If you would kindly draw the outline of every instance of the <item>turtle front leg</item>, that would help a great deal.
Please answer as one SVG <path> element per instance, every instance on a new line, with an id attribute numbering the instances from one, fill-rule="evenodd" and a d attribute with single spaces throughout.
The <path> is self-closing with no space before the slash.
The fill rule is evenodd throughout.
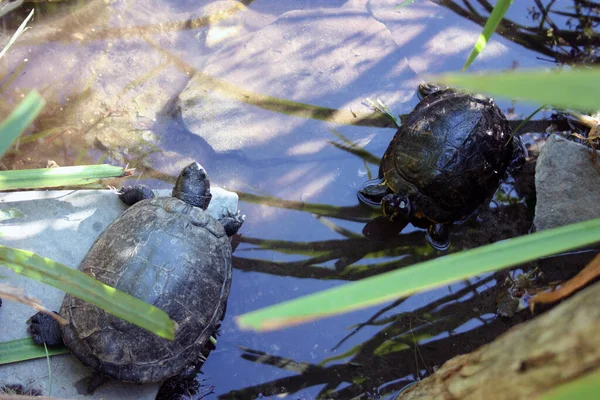
<path id="1" fill-rule="evenodd" d="M 29 329 L 33 340 L 36 344 L 41 345 L 45 344 L 50 347 L 55 347 L 64 345 L 62 338 L 60 324 L 48 314 L 40 312 L 38 312 L 29 319 L 31 323 Z"/>
<path id="2" fill-rule="evenodd" d="M 226 234 L 230 237 L 237 233 L 240 228 L 244 222 L 246 217 L 245 215 L 241 215 L 239 210 L 234 213 L 227 209 L 227 214 L 219 219 L 219 221 L 225 229 Z"/>
<path id="3" fill-rule="evenodd" d="M 449 246 L 449 235 L 448 224 L 436 223 L 430 225 L 427 231 L 427 239 L 430 245 L 436 249 L 442 251 L 447 250 Z"/>
<path id="4" fill-rule="evenodd" d="M 136 185 L 132 186 L 122 187 L 117 193 L 121 201 L 126 204 L 130 206 L 142 200 L 147 199 L 151 199 L 155 197 L 154 193 L 151 189 L 144 185 Z"/>

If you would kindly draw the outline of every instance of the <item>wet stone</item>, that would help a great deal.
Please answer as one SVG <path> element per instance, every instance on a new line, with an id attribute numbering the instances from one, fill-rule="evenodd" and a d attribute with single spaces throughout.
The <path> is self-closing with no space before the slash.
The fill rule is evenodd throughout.
<path id="1" fill-rule="evenodd" d="M 600 175 L 593 163 L 599 161 L 592 158 L 592 150 L 587 147 L 553 134 L 542 148 L 537 162 L 535 180 L 537 199 L 534 223 L 536 230 L 540 231 L 600 217 L 600 205 L 597 200 L 600 196 Z"/>

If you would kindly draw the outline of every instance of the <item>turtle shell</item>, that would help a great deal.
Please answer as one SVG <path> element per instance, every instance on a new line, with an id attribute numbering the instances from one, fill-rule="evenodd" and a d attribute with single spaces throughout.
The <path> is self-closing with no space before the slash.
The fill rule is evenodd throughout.
<path id="1" fill-rule="evenodd" d="M 231 280 L 231 244 L 222 225 L 206 211 L 189 205 L 177 198 L 163 197 L 138 202 L 128 209 L 99 236 L 79 266 L 79 270 L 105 283 L 164 310 L 177 324 L 174 341 L 166 340 L 130 323 L 109 314 L 98 307 L 66 294 L 59 313 L 69 321 L 62 329 L 62 335 L 66 346 L 85 364 L 93 369 L 114 379 L 132 382 L 156 382 L 178 374 L 196 361 L 206 343 L 224 317 Z"/>
<path id="2" fill-rule="evenodd" d="M 507 120 L 495 103 L 490 99 L 446 89 L 431 94 L 423 99 L 408 116 L 392 140 L 383 157 L 379 173 L 393 192 L 407 196 L 415 208 L 417 217 L 423 217 L 437 223 L 457 222 L 467 219 L 494 194 L 513 157 L 513 140 L 509 140 L 511 131 Z"/>

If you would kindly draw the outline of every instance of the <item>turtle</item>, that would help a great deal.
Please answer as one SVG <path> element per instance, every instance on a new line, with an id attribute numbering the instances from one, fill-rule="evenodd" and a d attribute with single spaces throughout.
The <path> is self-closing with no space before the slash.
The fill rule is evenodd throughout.
<path id="1" fill-rule="evenodd" d="M 99 308 L 67 293 L 62 303 L 59 314 L 68 321 L 63 327 L 46 314 L 37 314 L 30 318 L 30 331 L 34 342 L 51 346 L 65 345 L 81 362 L 95 371 L 87 391 L 93 392 L 95 388 L 109 379 L 137 383 L 160 382 L 175 377 L 185 377 L 197 372 L 205 357 L 203 352 L 218 329 L 225 315 L 232 277 L 232 249 L 230 237 L 238 232 L 246 217 L 228 210 L 220 219 L 216 219 L 206 210 L 211 200 L 210 183 L 206 170 L 197 162 L 193 162 L 181 170 L 170 196 L 158 197 L 145 185 L 122 187 L 117 193 L 122 202 L 130 206 L 99 235 L 79 265 L 78 269 L 104 283 L 162 309 L 176 324 L 175 341 L 170 341 L 112 315 Z"/>
<path id="2" fill-rule="evenodd" d="M 436 249 L 445 250 L 449 247 L 448 226 L 454 223 L 464 223 L 471 219 L 494 194 L 508 172 L 517 170 L 524 164 L 526 152 L 519 137 L 513 134 L 504 114 L 491 98 L 429 83 L 424 83 L 419 86 L 420 101 L 404 120 L 392 139 L 381 160 L 378 177 L 365 182 L 358 191 L 359 200 L 370 205 L 381 207 L 383 213 L 390 221 L 427 227 L 427 240 Z"/>

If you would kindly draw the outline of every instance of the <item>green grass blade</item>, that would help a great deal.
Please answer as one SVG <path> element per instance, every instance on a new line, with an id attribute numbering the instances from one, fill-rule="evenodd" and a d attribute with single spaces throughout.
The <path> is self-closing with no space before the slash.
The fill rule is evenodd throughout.
<path id="1" fill-rule="evenodd" d="M 505 268 L 542 257 L 591 244 L 600 241 L 600 219 L 587 221 L 495 243 L 467 251 L 456 253 L 362 280 L 340 286 L 269 307 L 244 314 L 235 318 L 238 325 L 243 329 L 266 330 L 275 329 L 367 307 L 465 279 L 485 273 Z"/>
<path id="2" fill-rule="evenodd" d="M 8 43 L 3 49 L 0 53 L 0 60 L 8 50 L 14 43 L 21 34 L 25 31 L 27 23 L 30 20 L 34 13 L 34 9 L 33 8 L 26 18 L 21 24 L 17 30 L 13 35 Z"/>
<path id="3" fill-rule="evenodd" d="M 24 217 L 24 215 L 20 210 L 13 208 L 10 209 L 0 210 L 0 221 L 8 220 L 11 219 L 16 218 L 20 218 Z"/>
<path id="4" fill-rule="evenodd" d="M 600 68 L 589 68 L 564 71 L 522 70 L 511 72 L 506 72 L 483 74 L 445 74 L 427 77 L 431 81 L 455 87 L 460 87 L 486 94 L 515 98 L 540 104 L 550 104 L 562 108 L 575 108 L 594 111 L 600 108 L 600 100 L 598 96 L 600 89 Z"/>
<path id="5" fill-rule="evenodd" d="M 522 127 L 526 124 L 539 112 L 544 109 L 547 105 L 543 104 L 523 120 L 513 131 L 511 135 L 511 138 L 519 132 Z"/>
<path id="6" fill-rule="evenodd" d="M 46 357 L 46 349 L 42 346 L 35 344 L 30 336 L 25 338 L 0 343 L 0 365 L 5 364 Z M 63 346 L 55 348 L 48 348 L 48 355 L 50 356 L 64 354 L 69 352 L 67 348 Z"/>
<path id="7" fill-rule="evenodd" d="M 583 376 L 565 383 L 552 389 L 541 396 L 540 399 L 545 400 L 570 400 L 574 399 L 581 400 L 593 400 L 598 399 L 598 395 L 600 392 L 600 369 L 596 369 L 596 370 Z"/>
<path id="8" fill-rule="evenodd" d="M 462 69 L 462 71 L 466 71 L 466 70 L 480 53 L 484 50 L 489 40 L 502 20 L 506 12 L 514 0 L 498 0 L 479 37 L 465 64 Z"/>
<path id="9" fill-rule="evenodd" d="M 44 341 L 44 347 L 48 371 L 49 382 L 48 387 L 48 396 L 51 396 L 52 382 L 52 369 L 50 363 L 50 355 L 46 344 Z"/>
<path id="10" fill-rule="evenodd" d="M 175 322 L 171 320 L 165 312 L 147 303 L 107 285 L 75 269 L 70 268 L 53 260 L 43 257 L 28 251 L 6 247 L 0 245 L 0 261 L 5 267 L 13 269 L 17 273 L 57 288 L 105 310 L 109 313 L 148 330 L 164 338 L 174 340 Z"/>
<path id="11" fill-rule="evenodd" d="M 96 182 L 104 178 L 121 177 L 125 175 L 126 171 L 122 167 L 118 167 L 105 164 L 92 165 L 65 167 L 0 171 L 0 191 L 4 190 L 27 189 L 85 185 Z"/>
<path id="12" fill-rule="evenodd" d="M 17 106 L 0 125 L 0 157 L 9 149 L 12 144 L 36 118 L 44 106 L 46 101 L 35 91 L 31 91 Z"/>
<path id="13" fill-rule="evenodd" d="M 399 9 L 409 5 L 415 2 L 417 0 L 405 0 L 394 8 Z"/>

